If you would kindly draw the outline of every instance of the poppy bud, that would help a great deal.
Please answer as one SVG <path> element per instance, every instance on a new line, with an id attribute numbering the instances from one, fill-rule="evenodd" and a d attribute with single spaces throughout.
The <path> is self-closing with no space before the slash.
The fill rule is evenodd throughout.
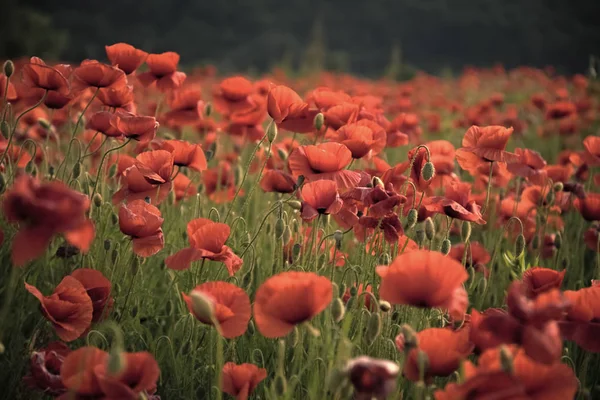
<path id="1" fill-rule="evenodd" d="M 467 221 L 463 221 L 461 228 L 461 238 L 464 243 L 468 242 L 470 238 L 472 230 L 471 224 Z"/>
<path id="2" fill-rule="evenodd" d="M 444 255 L 448 255 L 450 251 L 451 247 L 451 241 L 448 239 L 444 239 L 442 242 L 441 249 L 441 253 Z"/>
<path id="3" fill-rule="evenodd" d="M 549 205 L 553 205 L 555 200 L 555 192 L 553 191 L 549 191 L 546 196 L 545 199 L 546 204 Z"/>
<path id="4" fill-rule="evenodd" d="M 539 248 L 540 242 L 540 236 L 536 234 L 533 238 L 531 245 L 534 250 L 537 250 Z"/>
<path id="5" fill-rule="evenodd" d="M 337 250 L 340 250 L 342 245 L 343 234 L 340 230 L 336 230 L 333 235 L 335 241 L 335 245 Z"/>
<path id="6" fill-rule="evenodd" d="M 286 161 L 288 157 L 288 153 L 282 148 L 278 148 L 277 151 L 278 154 L 282 161 Z"/>
<path id="7" fill-rule="evenodd" d="M 426 238 L 431 241 L 434 238 L 435 234 L 435 227 L 433 221 L 431 217 L 428 217 L 424 222 L 424 226 Z"/>
<path id="8" fill-rule="evenodd" d="M 212 300 L 205 294 L 200 291 L 195 290 L 190 293 L 192 308 L 195 315 L 199 320 L 208 321 L 214 321 L 214 305 Z"/>
<path id="9" fill-rule="evenodd" d="M 382 265 L 389 265 L 391 261 L 391 258 L 389 254 L 387 253 L 383 253 L 379 258 L 379 264 Z"/>
<path id="10" fill-rule="evenodd" d="M 299 175 L 297 180 L 295 184 L 295 188 L 300 188 L 303 184 L 305 180 L 305 176 L 303 175 Z"/>
<path id="11" fill-rule="evenodd" d="M 342 284 L 341 282 L 339 286 L 338 293 L 339 295 L 343 295 L 346 291 L 346 286 L 342 281 Z"/>
<path id="12" fill-rule="evenodd" d="M 277 136 L 278 132 L 277 126 L 273 121 L 267 128 L 267 137 L 270 143 L 273 143 L 275 140 Z"/>
<path id="13" fill-rule="evenodd" d="M 212 113 L 212 108 L 213 108 L 211 103 L 209 102 L 208 104 L 207 102 L 204 108 L 204 115 L 209 118 Z"/>
<path id="14" fill-rule="evenodd" d="M 555 192 L 559 192 L 563 191 L 564 187 L 564 184 L 561 182 L 556 182 L 553 186 L 553 191 Z"/>
<path id="15" fill-rule="evenodd" d="M 10 134 L 10 128 L 8 123 L 5 119 L 0 125 L 0 130 L 2 134 L 2 136 L 7 140 Z"/>
<path id="16" fill-rule="evenodd" d="M 5 178 L 3 174 L 0 174 L 0 193 L 4 193 L 4 192 L 6 188 L 6 182 Z"/>
<path id="17" fill-rule="evenodd" d="M 299 243 L 295 243 L 292 249 L 293 260 L 296 261 L 298 260 L 301 250 L 301 246 Z"/>
<path id="18" fill-rule="evenodd" d="M 500 357 L 501 367 L 504 372 L 511 374 L 514 372 L 513 358 L 506 346 L 502 345 L 500 348 Z"/>
<path id="19" fill-rule="evenodd" d="M 405 229 L 409 230 L 413 228 L 416 224 L 418 219 L 418 212 L 415 208 L 411 208 L 413 209 L 410 209 L 407 216 L 406 225 Z"/>
<path id="20" fill-rule="evenodd" d="M 557 232 L 554 241 L 554 246 L 558 249 L 560 249 L 562 247 L 563 237 L 562 239 L 562 234 L 559 232 Z"/>
<path id="21" fill-rule="evenodd" d="M 301 205 L 300 201 L 296 200 L 290 200 L 289 202 L 288 200 L 288 205 L 292 208 L 296 210 L 300 210 L 301 209 Z"/>
<path id="22" fill-rule="evenodd" d="M 292 233 L 290 228 L 288 227 L 290 226 L 286 226 L 283 233 L 282 238 L 282 242 L 285 244 L 289 243 L 289 242 L 291 239 Z"/>
<path id="23" fill-rule="evenodd" d="M 424 241 L 426 236 L 425 231 L 422 229 L 418 229 L 415 234 L 415 240 L 419 247 L 422 247 Z"/>
<path id="24" fill-rule="evenodd" d="M 51 130 L 52 126 L 50 122 L 44 118 L 39 118 L 37 122 L 43 128 L 47 130 Z"/>
<path id="25" fill-rule="evenodd" d="M 352 287 L 351 287 L 349 292 L 352 297 L 356 296 L 358 292 L 358 289 L 354 286 Z"/>
<path id="26" fill-rule="evenodd" d="M 103 245 L 103 246 L 105 250 L 106 251 L 110 250 L 111 246 L 111 242 L 110 239 L 105 239 Z"/>
<path id="27" fill-rule="evenodd" d="M 127 366 L 127 361 L 122 350 L 120 345 L 114 345 L 110 352 L 109 351 L 109 356 L 107 362 L 107 371 L 109 376 L 118 376 L 124 371 Z"/>
<path id="28" fill-rule="evenodd" d="M 391 307 L 391 304 L 388 302 L 384 300 L 380 300 L 379 303 L 379 308 L 382 312 L 386 312 L 390 311 Z"/>
<path id="29" fill-rule="evenodd" d="M 33 161 L 34 160 L 32 160 L 28 162 L 25 167 L 25 170 L 28 174 L 32 174 L 33 168 L 34 170 L 35 165 Z"/>
<path id="30" fill-rule="evenodd" d="M 345 307 L 342 300 L 338 297 L 333 302 L 331 307 L 331 311 L 334 322 L 338 323 L 339 322 L 344 318 L 345 312 Z"/>
<path id="31" fill-rule="evenodd" d="M 256 328 L 255 330 L 255 326 L 252 320 L 250 320 L 248 324 L 247 330 L 246 332 L 247 336 L 251 337 L 255 334 Z"/>
<path id="32" fill-rule="evenodd" d="M 287 391 L 287 381 L 285 377 L 280 374 L 278 374 L 275 379 L 274 384 L 274 389 L 277 396 L 277 397 L 281 397 L 284 396 Z"/>
<path id="33" fill-rule="evenodd" d="M 314 121 L 314 126 L 317 131 L 320 131 L 322 128 L 324 124 L 324 116 L 322 113 L 318 113 L 315 117 L 313 123 Z"/>
<path id="34" fill-rule="evenodd" d="M 426 162 L 423 167 L 421 171 L 421 175 L 425 181 L 430 181 L 435 175 L 435 169 L 434 164 L 430 162 Z"/>
<path id="35" fill-rule="evenodd" d="M 12 60 L 8 60 L 4 63 L 3 67 L 3 71 L 7 78 L 9 78 L 13 75 L 15 67 L 14 66 L 14 62 L 13 64 Z"/>
<path id="36" fill-rule="evenodd" d="M 404 339 L 404 351 L 407 352 L 414 348 L 418 347 L 418 343 L 416 333 L 411 326 L 407 324 L 403 324 L 401 327 L 401 333 Z"/>
<path id="37" fill-rule="evenodd" d="M 118 248 L 118 243 L 117 243 L 111 254 L 111 260 L 113 264 L 115 264 L 117 260 L 119 255 Z"/>
<path id="38" fill-rule="evenodd" d="M 519 234 L 516 239 L 515 244 L 515 256 L 519 258 L 522 254 L 525 248 L 525 239 L 523 235 L 524 234 Z"/>
<path id="39" fill-rule="evenodd" d="M 284 231 L 286 227 L 285 223 L 283 219 L 280 218 L 276 220 L 274 231 L 276 239 L 278 239 L 282 238 Z"/>
<path id="40" fill-rule="evenodd" d="M 81 171 L 81 163 L 77 162 L 78 163 L 75 163 L 72 169 L 72 177 L 75 181 L 80 175 Z"/>
<path id="41" fill-rule="evenodd" d="M 251 285 L 253 276 L 252 275 L 252 270 L 251 270 L 245 274 L 242 280 L 242 287 L 247 288 Z"/>
<path id="42" fill-rule="evenodd" d="M 372 187 L 376 187 L 379 186 L 380 188 L 384 188 L 385 186 L 383 182 L 379 177 L 375 176 L 372 179 Z"/>
<path id="43" fill-rule="evenodd" d="M 380 314 L 376 312 L 377 313 L 372 313 L 369 319 L 367 326 L 366 333 L 366 338 L 371 345 L 379 336 L 381 332 L 381 318 Z"/>

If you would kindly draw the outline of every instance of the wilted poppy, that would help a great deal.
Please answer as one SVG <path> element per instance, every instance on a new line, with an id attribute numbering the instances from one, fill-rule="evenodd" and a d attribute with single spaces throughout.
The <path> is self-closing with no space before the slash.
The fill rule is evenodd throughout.
<path id="1" fill-rule="evenodd" d="M 72 88 L 74 92 L 79 92 L 89 87 L 100 89 L 101 88 L 110 88 L 119 89 L 127 84 L 127 78 L 122 70 L 108 65 L 95 60 L 84 60 L 79 66 L 73 70 L 73 77 Z"/>
<path id="2" fill-rule="evenodd" d="M 180 55 L 172 51 L 159 54 L 149 54 L 146 59 L 146 63 L 149 67 L 149 71 L 137 75 L 138 79 L 144 87 L 148 87 L 155 82 L 158 90 L 162 92 L 167 92 L 180 87 L 186 78 L 186 74 L 176 70 L 180 59 Z"/>
<path id="3" fill-rule="evenodd" d="M 32 352 L 30 358 L 30 367 L 28 375 L 24 377 L 24 382 L 31 387 L 53 396 L 57 396 L 65 392 L 66 388 L 62 383 L 60 376 L 60 370 L 65 358 L 71 351 L 68 346 L 61 342 L 56 341 L 51 343 L 44 348 Z"/>
<path id="4" fill-rule="evenodd" d="M 230 228 L 227 224 L 215 222 L 211 220 L 203 218 L 198 218 L 189 222 L 187 226 L 187 234 L 191 247 L 181 250 L 173 255 L 169 256 L 165 261 L 168 268 L 179 270 L 189 269 L 192 262 L 204 259 L 223 262 L 227 268 L 231 277 L 241 268 L 243 261 L 241 258 L 234 254 L 232 249 L 225 244 L 230 234 Z"/>
<path id="5" fill-rule="evenodd" d="M 268 170 L 264 172 L 260 182 L 261 189 L 265 192 L 288 193 L 293 193 L 296 189 L 296 182 L 291 175 L 279 170 Z"/>
<path id="6" fill-rule="evenodd" d="M 71 189 L 61 182 L 55 181 L 48 183 L 42 183 L 38 180 L 28 175 L 21 175 L 15 179 L 13 186 L 4 196 L 3 205 L 4 215 L 9 222 L 21 224 L 19 231 L 13 239 L 12 250 L 12 260 L 15 265 L 20 266 L 41 256 L 48 246 L 52 237 L 56 234 L 63 234 L 68 242 L 83 252 L 87 252 L 95 235 L 94 224 L 86 217 L 90 206 L 90 202 L 88 197 Z"/>
<path id="7" fill-rule="evenodd" d="M 221 389 L 223 392 L 236 397 L 236 400 L 247 400 L 249 395 L 251 394 L 259 383 L 266 378 L 267 374 L 266 370 L 255 365 L 246 363 L 238 365 L 232 362 L 228 362 L 223 366 L 221 378 Z"/>
<path id="8" fill-rule="evenodd" d="M 456 157 L 459 164 L 464 170 L 471 170 L 477 167 L 482 163 L 487 162 L 502 162 L 510 163 L 518 161 L 518 156 L 505 150 L 508 140 L 513 132 L 513 128 L 507 128 L 500 126 L 485 126 L 487 127 L 472 126 L 465 134 L 462 141 L 462 147 L 456 151 Z"/>
<path id="9" fill-rule="evenodd" d="M 110 46 L 105 46 L 107 56 L 112 65 L 122 70 L 127 75 L 131 74 L 142 65 L 148 56 L 149 54 L 126 43 L 117 43 Z"/>
<path id="10" fill-rule="evenodd" d="M 99 271 L 87 268 L 81 268 L 74 271 L 70 276 L 76 279 L 82 284 L 91 300 L 92 300 L 93 312 L 92 322 L 99 322 L 108 315 L 113 306 L 114 300 L 111 296 L 111 289 L 112 285 L 110 281 Z"/>
<path id="11" fill-rule="evenodd" d="M 72 276 L 66 276 L 54 290 L 50 296 L 45 296 L 34 286 L 25 283 L 25 288 L 39 300 L 44 317 L 52 323 L 59 338 L 67 342 L 75 340 L 83 334 L 91 325 L 93 313 L 93 304 L 91 299 L 82 283 Z"/>
<path id="12" fill-rule="evenodd" d="M 352 154 L 348 148 L 343 144 L 332 142 L 317 145 L 301 146 L 293 151 L 288 160 L 290 169 L 295 180 L 302 174 L 308 182 L 323 179 L 335 181 L 340 189 L 347 189 L 355 186 L 361 181 L 361 173 L 344 169 L 352 162 Z"/>
<path id="13" fill-rule="evenodd" d="M 219 332 L 226 338 L 234 338 L 243 335 L 246 331 L 251 313 L 250 301 L 248 296 L 244 290 L 232 284 L 221 281 L 209 282 L 196 286 L 189 295 L 182 294 L 189 310 L 201 323 L 213 325 L 213 318 L 219 325 Z M 195 313 L 192 296 L 194 292 L 201 294 L 206 299 L 210 301 L 212 316 Z"/>
<path id="14" fill-rule="evenodd" d="M 328 279 L 309 272 L 283 272 L 269 278 L 257 289 L 254 305 L 254 319 L 261 334 L 266 337 L 271 338 L 283 337 L 291 332 L 296 325 L 307 322 L 327 308 L 332 299 L 333 289 L 331 281 Z"/>
<path id="15" fill-rule="evenodd" d="M 336 214 L 342 207 L 343 203 L 339 196 L 337 189 L 337 184 L 333 181 L 322 180 L 304 184 L 301 191 L 302 204 L 301 209 L 301 216 L 303 220 L 309 222 L 313 220 L 319 215 L 325 215 Z"/>
<path id="16" fill-rule="evenodd" d="M 377 266 L 376 271 L 382 280 L 379 290 L 381 298 L 393 304 L 404 304 L 419 307 L 430 307 L 447 309 L 453 319 L 462 320 L 468 305 L 468 296 L 462 285 L 468 278 L 468 274 L 460 263 L 453 259 L 445 256 L 438 252 L 425 250 L 417 250 L 399 255 L 390 266 Z"/>
<path id="17" fill-rule="evenodd" d="M 159 209 L 143 200 L 134 200 L 126 204 L 122 204 L 119 210 L 119 224 L 122 233 L 131 237 L 133 249 L 134 253 L 141 257 L 149 257 L 159 252 L 164 246 L 164 239 L 163 232 L 161 227 L 164 220 Z"/>

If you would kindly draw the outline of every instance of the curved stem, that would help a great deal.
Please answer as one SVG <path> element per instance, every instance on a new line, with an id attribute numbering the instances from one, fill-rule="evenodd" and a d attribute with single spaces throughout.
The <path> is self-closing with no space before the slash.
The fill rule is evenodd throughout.
<path id="1" fill-rule="evenodd" d="M 99 179 L 102 172 L 102 167 L 105 160 L 108 154 L 112 152 L 116 151 L 126 146 L 132 139 L 130 137 L 123 145 L 116 147 L 113 148 L 107 151 L 103 156 L 100 163 L 94 184 L 94 187 L 91 195 L 90 198 L 94 198 L 93 197 L 96 192 Z"/>

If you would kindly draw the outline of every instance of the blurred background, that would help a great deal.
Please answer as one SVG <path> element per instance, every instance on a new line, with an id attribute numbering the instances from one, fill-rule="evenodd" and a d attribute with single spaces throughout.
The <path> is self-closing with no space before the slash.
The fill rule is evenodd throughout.
<path id="1" fill-rule="evenodd" d="M 105 59 L 104 45 L 123 41 L 150 52 L 176 51 L 181 54 L 183 67 L 212 64 L 222 72 L 258 73 L 276 67 L 298 72 L 323 68 L 374 77 L 385 74 L 400 79 L 418 69 L 439 74 L 459 71 L 466 66 L 489 66 L 501 64 L 507 67 L 522 65 L 541 67 L 551 65 L 562 73 L 585 72 L 590 55 L 600 53 L 600 0 L 269 0 L 60 0 L 2 0 L 3 4 L 0 28 L 0 53 L 3 58 L 36 55 L 53 60 L 78 61 L 88 58 Z"/>

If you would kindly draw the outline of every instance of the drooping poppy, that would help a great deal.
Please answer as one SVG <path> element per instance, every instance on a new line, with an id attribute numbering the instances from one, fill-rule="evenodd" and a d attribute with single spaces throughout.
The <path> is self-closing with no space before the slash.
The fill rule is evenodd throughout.
<path id="1" fill-rule="evenodd" d="M 122 233 L 131 237 L 134 253 L 141 257 L 149 257 L 159 252 L 164 246 L 164 235 L 161 227 L 164 220 L 159 209 L 143 200 L 133 200 L 126 204 L 122 204 L 119 210 L 119 224 Z"/>
<path id="2" fill-rule="evenodd" d="M 332 142 L 316 145 L 300 146 L 291 153 L 288 159 L 290 169 L 294 178 L 297 179 L 302 174 L 308 182 L 325 179 L 335 181 L 340 189 L 347 189 L 355 186 L 361 181 L 361 173 L 344 169 L 349 165 L 352 160 L 352 154 L 348 148 L 343 144 Z"/>
<path id="3" fill-rule="evenodd" d="M 40 301 L 41 310 L 45 318 L 52 323 L 59 338 L 66 342 L 72 341 L 78 338 L 90 327 L 94 310 L 92 301 L 85 288 L 81 282 L 72 276 L 66 276 L 56 287 L 50 296 L 45 296 L 34 286 L 25 283 L 25 288 Z"/>
<path id="4" fill-rule="evenodd" d="M 460 263 L 453 259 L 445 256 L 438 252 L 425 250 L 417 250 L 399 255 L 390 266 L 378 266 L 375 271 L 382 279 L 379 292 L 381 298 L 393 304 L 404 304 L 419 307 L 429 307 L 447 309 L 453 319 L 462 320 L 468 305 L 468 296 L 462 285 L 468 278 L 468 274 Z"/>
<path id="5" fill-rule="evenodd" d="M 473 345 L 469 340 L 469 331 L 464 329 L 456 331 L 444 328 L 428 328 L 417 333 L 417 347 L 409 351 L 408 356 L 403 371 L 404 376 L 408 379 L 415 382 L 419 380 L 421 375 L 419 370 L 418 353 L 420 351 L 426 354 L 428 360 L 425 370 L 423 374 L 426 381 L 430 380 L 434 377 L 443 377 L 451 374 L 458 369 L 462 360 L 466 359 L 471 353 L 473 349 Z"/>
<path id="6" fill-rule="evenodd" d="M 111 310 L 114 302 L 114 300 L 111 296 L 112 283 L 99 271 L 87 268 L 81 268 L 74 271 L 70 276 L 76 279 L 82 284 L 91 300 L 92 300 L 93 311 L 92 322 L 99 322 L 107 316 Z"/>
<path id="7" fill-rule="evenodd" d="M 142 50 L 138 49 L 131 45 L 126 43 L 117 43 L 109 46 L 105 46 L 107 56 L 112 65 L 122 70 L 127 75 L 131 74 L 143 64 L 148 56 L 148 53 Z"/>
<path id="8" fill-rule="evenodd" d="M 100 89 L 101 88 L 110 88 L 119 89 L 127 84 L 127 79 L 125 73 L 120 69 L 108 65 L 95 60 L 84 60 L 79 66 L 73 70 L 73 77 L 72 88 L 74 92 L 80 92 L 89 87 Z"/>
<path id="9" fill-rule="evenodd" d="M 189 269 L 192 262 L 204 259 L 223 262 L 227 268 L 231 277 L 242 267 L 243 260 L 235 254 L 231 248 L 225 245 L 230 233 L 230 229 L 229 225 L 223 223 L 219 223 L 203 218 L 198 218 L 189 222 L 187 226 L 187 234 L 191 247 L 183 249 L 168 257 L 165 261 L 168 268 L 178 270 Z"/>
<path id="10" fill-rule="evenodd" d="M 267 373 L 266 369 L 260 368 L 253 364 L 244 363 L 238 365 L 232 362 L 228 362 L 223 366 L 221 378 L 221 389 L 223 392 L 236 397 L 236 400 L 247 400 L 249 395 L 253 392 L 257 385 L 267 377 Z"/>
<path id="11" fill-rule="evenodd" d="M 321 180 L 320 181 L 310 182 L 303 185 L 301 192 L 302 203 L 301 210 L 301 216 L 304 221 L 309 222 L 313 220 L 320 215 L 326 215 L 335 214 L 341 210 L 343 204 L 340 198 L 335 181 Z"/>
<path id="12" fill-rule="evenodd" d="M 197 286 L 191 291 L 201 293 L 211 304 L 213 317 L 219 325 L 220 332 L 224 337 L 229 339 L 241 336 L 246 332 L 251 313 L 250 301 L 248 296 L 244 290 L 230 283 L 220 281 L 215 282 L 208 282 Z M 214 321 L 203 315 L 199 315 L 194 312 L 193 302 L 192 298 L 184 293 L 182 293 L 184 299 L 190 312 L 202 323 L 212 325 Z"/>
<path id="13" fill-rule="evenodd" d="M 268 338 L 282 337 L 290 333 L 296 325 L 309 321 L 324 310 L 332 300 L 333 288 L 330 280 L 310 272 L 299 272 L 292 271 L 280 273 L 267 279 L 257 290 L 253 308 L 255 321 L 258 329 L 262 335 Z"/>
<path id="14" fill-rule="evenodd" d="M 288 193 L 293 193 L 296 189 L 296 183 L 292 176 L 282 171 L 272 169 L 274 170 L 268 170 L 264 172 L 260 182 L 261 189 L 265 192 Z"/>
<path id="15" fill-rule="evenodd" d="M 27 175 L 22 175 L 16 178 L 12 187 L 4 196 L 3 203 L 3 209 L 6 219 L 12 223 L 20 223 L 20 229 L 13 240 L 12 249 L 12 260 L 15 265 L 21 266 L 28 262 L 41 256 L 48 246 L 52 237 L 57 234 L 62 234 L 69 243 L 78 248 L 83 252 L 87 252 L 95 236 L 95 229 L 92 221 L 87 218 L 90 202 L 88 197 L 71 189 L 61 182 L 55 181 L 48 183 L 42 183 L 37 179 Z"/>
<path id="16" fill-rule="evenodd" d="M 65 358 L 71 351 L 68 346 L 61 342 L 56 341 L 49 344 L 44 348 L 32 352 L 30 358 L 30 367 L 28 375 L 25 376 L 23 380 L 28 386 L 53 396 L 58 396 L 65 392 L 66 388 L 61 381 L 60 376 L 60 370 Z"/>
<path id="17" fill-rule="evenodd" d="M 165 52 L 160 54 L 149 54 L 146 59 L 146 63 L 149 67 L 149 71 L 137 75 L 138 79 L 144 87 L 147 87 L 156 82 L 156 88 L 161 92 L 168 92 L 181 86 L 186 78 L 186 74 L 177 70 L 178 65 L 180 58 L 179 54 L 172 52 Z"/>
<path id="18" fill-rule="evenodd" d="M 465 134 L 462 141 L 462 147 L 456 151 L 456 157 L 459 164 L 464 170 L 471 170 L 477 167 L 482 163 L 487 162 L 495 162 L 510 163 L 519 161 L 518 156 L 505 150 L 508 140 L 513 132 L 513 128 L 507 128 L 500 126 L 485 126 L 487 127 L 472 126 Z"/>
<path id="19" fill-rule="evenodd" d="M 527 296 L 532 298 L 541 293 L 543 293 L 552 289 L 560 289 L 566 272 L 566 270 L 558 271 L 541 267 L 533 267 L 524 272 L 522 279 L 527 291 Z"/>

